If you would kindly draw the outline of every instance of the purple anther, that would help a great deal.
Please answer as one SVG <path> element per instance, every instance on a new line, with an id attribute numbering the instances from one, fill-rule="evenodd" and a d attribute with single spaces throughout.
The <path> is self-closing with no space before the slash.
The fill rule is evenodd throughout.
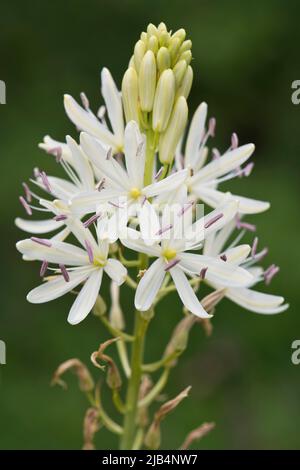
<path id="1" fill-rule="evenodd" d="M 274 276 L 279 272 L 280 268 L 274 264 L 273 264 L 264 272 L 264 276 L 265 282 L 268 286 L 269 285 Z"/>
<path id="2" fill-rule="evenodd" d="M 106 156 L 106 160 L 109 160 L 113 155 L 113 151 L 111 147 L 110 147 L 107 152 Z"/>
<path id="3" fill-rule="evenodd" d="M 47 247 L 51 247 L 52 245 L 52 243 L 47 239 L 40 238 L 36 237 L 31 237 L 31 240 L 34 242 Z"/>
<path id="4" fill-rule="evenodd" d="M 201 269 L 200 274 L 199 273 L 200 278 L 204 280 L 205 279 L 208 268 L 209 267 L 205 267 Z"/>
<path id="5" fill-rule="evenodd" d="M 257 261 L 261 261 L 268 253 L 268 251 L 269 251 L 267 247 L 265 247 L 261 252 L 257 253 L 256 252 L 255 258 Z"/>
<path id="6" fill-rule="evenodd" d="M 213 117 L 209 119 L 208 130 L 208 134 L 212 137 L 216 136 L 215 135 L 216 123 L 216 119 Z"/>
<path id="7" fill-rule="evenodd" d="M 80 97 L 83 107 L 87 110 L 89 110 L 90 107 L 88 98 L 87 97 L 85 93 L 83 92 L 80 93 Z"/>
<path id="8" fill-rule="evenodd" d="M 95 214 L 85 221 L 83 224 L 85 228 L 89 228 L 88 227 L 99 219 L 101 215 L 101 213 L 97 214 Z"/>
<path id="9" fill-rule="evenodd" d="M 161 167 L 156 174 L 155 173 L 154 179 L 157 180 L 159 179 L 163 171 L 163 167 Z"/>
<path id="10" fill-rule="evenodd" d="M 184 204 L 184 205 L 180 211 L 179 211 L 177 215 L 179 216 L 183 216 L 194 204 L 194 203 L 192 200 L 191 202 Z"/>
<path id="11" fill-rule="evenodd" d="M 27 202 L 31 202 L 32 198 L 32 195 L 30 190 L 28 186 L 24 181 L 22 184 L 22 185 L 24 189 L 25 195 L 25 199 L 26 197 Z"/>
<path id="12" fill-rule="evenodd" d="M 58 222 L 61 221 L 63 221 L 67 219 L 67 216 L 63 214 L 60 214 L 55 216 L 54 215 L 53 219 Z"/>
<path id="13" fill-rule="evenodd" d="M 43 184 L 46 190 L 51 193 L 52 192 L 51 188 L 50 183 L 46 174 L 44 171 L 41 171 L 39 176 L 41 177 L 42 181 Z"/>
<path id="14" fill-rule="evenodd" d="M 89 241 L 85 240 L 85 244 L 86 248 L 90 263 L 93 263 L 94 259 L 93 251 L 91 243 Z"/>
<path id="15" fill-rule="evenodd" d="M 249 162 L 243 169 L 243 175 L 246 177 L 248 177 L 251 173 L 253 169 L 254 165 L 254 162 Z"/>
<path id="16" fill-rule="evenodd" d="M 114 207 L 119 209 L 123 209 L 124 207 L 112 201 L 108 201 L 108 204 L 112 205 Z"/>
<path id="17" fill-rule="evenodd" d="M 48 266 L 48 263 L 45 259 L 42 263 L 40 270 L 40 276 L 43 277 L 44 277 L 45 274 L 47 270 Z"/>
<path id="18" fill-rule="evenodd" d="M 158 232 L 154 235 L 161 235 L 166 232 L 173 228 L 173 225 L 171 224 L 169 225 L 158 230 Z"/>
<path id="19" fill-rule="evenodd" d="M 141 204 L 143 207 L 145 203 L 147 199 L 147 198 L 144 194 L 142 201 L 141 200 Z"/>
<path id="20" fill-rule="evenodd" d="M 227 258 L 226 254 L 222 254 L 220 257 L 221 260 L 225 262 L 227 261 Z"/>
<path id="21" fill-rule="evenodd" d="M 138 157 L 140 157 L 142 155 L 144 147 L 144 143 L 143 141 L 139 143 L 137 148 L 136 155 Z"/>
<path id="22" fill-rule="evenodd" d="M 209 220 L 204 224 L 204 228 L 206 229 L 208 228 L 224 216 L 224 214 L 222 213 L 218 214 L 216 216 Z"/>
<path id="23" fill-rule="evenodd" d="M 238 137 L 236 133 L 234 133 L 236 132 L 232 133 L 231 140 L 231 149 L 233 150 L 237 148 L 239 143 Z"/>
<path id="24" fill-rule="evenodd" d="M 251 256 L 254 257 L 255 257 L 255 256 L 257 252 L 258 241 L 258 237 L 255 237 L 253 243 L 251 250 Z"/>
<path id="25" fill-rule="evenodd" d="M 167 271 L 168 271 L 178 264 L 181 261 L 178 259 L 173 259 L 173 260 L 169 262 L 166 266 L 164 270 Z"/>
<path id="26" fill-rule="evenodd" d="M 32 214 L 32 210 L 31 208 L 23 196 L 20 196 L 19 199 L 20 202 L 24 208 L 27 214 L 31 216 Z"/>
<path id="27" fill-rule="evenodd" d="M 35 167 L 33 170 L 33 174 L 35 178 L 38 178 L 40 175 L 40 171 L 38 167 Z"/>
<path id="28" fill-rule="evenodd" d="M 69 282 L 70 281 L 70 277 L 68 272 L 64 264 L 59 264 L 59 267 L 61 271 L 63 277 L 66 282 Z"/>
<path id="29" fill-rule="evenodd" d="M 242 222 L 240 218 L 238 216 L 236 219 L 236 227 L 239 229 L 243 229 L 247 230 L 251 232 L 255 232 L 256 230 L 256 226 L 253 224 L 248 223 L 246 222 Z"/>
<path id="30" fill-rule="evenodd" d="M 59 146 L 55 147 L 53 147 L 47 150 L 47 153 L 52 155 L 55 156 L 56 162 L 59 163 L 61 161 L 62 157 L 62 148 Z"/>
<path id="31" fill-rule="evenodd" d="M 105 182 L 105 178 L 103 178 L 97 183 L 96 188 L 99 192 L 104 188 Z"/>

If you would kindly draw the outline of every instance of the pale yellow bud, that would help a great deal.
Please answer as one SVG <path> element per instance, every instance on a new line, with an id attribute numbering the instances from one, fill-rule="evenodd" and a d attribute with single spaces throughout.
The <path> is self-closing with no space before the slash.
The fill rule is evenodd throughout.
<path id="1" fill-rule="evenodd" d="M 188 108 L 185 97 L 181 96 L 177 100 L 174 106 L 174 108 L 166 130 L 160 138 L 159 145 L 159 156 L 161 163 L 166 164 L 170 164 L 173 160 L 175 153 L 176 148 L 179 141 L 183 134 L 187 120 L 188 114 Z"/>
<path id="2" fill-rule="evenodd" d="M 148 49 L 152 51 L 155 55 L 157 53 L 158 49 L 159 46 L 157 37 L 155 36 L 151 36 L 148 42 Z"/>
<path id="3" fill-rule="evenodd" d="M 134 53 L 134 61 L 136 70 L 139 71 L 140 65 L 144 55 L 146 51 L 146 43 L 141 40 L 140 40 L 135 44 Z"/>
<path id="4" fill-rule="evenodd" d="M 180 47 L 181 43 L 180 39 L 176 37 L 172 37 L 169 44 L 168 49 L 170 53 L 172 61 L 174 62 L 175 60 Z"/>
<path id="5" fill-rule="evenodd" d="M 192 59 L 192 54 L 190 50 L 185 51 L 182 55 L 181 53 L 179 60 L 185 60 L 187 64 L 188 65 L 189 65 Z"/>
<path id="6" fill-rule="evenodd" d="M 165 70 L 171 67 L 171 59 L 170 54 L 167 48 L 165 47 L 161 47 L 158 52 L 156 60 L 157 60 L 157 64 L 159 72 L 161 73 Z"/>
<path id="7" fill-rule="evenodd" d="M 165 23 L 163 22 L 161 22 L 158 26 L 158 31 L 160 32 L 167 31 L 167 28 Z"/>
<path id="8" fill-rule="evenodd" d="M 164 70 L 160 77 L 158 82 L 154 100 L 153 113 L 153 118 L 152 127 L 155 132 L 162 132 L 166 129 L 171 113 L 173 106 L 175 94 L 175 79 L 173 71 L 170 69 L 166 69 L 168 70 Z"/>
<path id="9" fill-rule="evenodd" d="M 147 28 L 147 30 L 148 38 L 149 38 L 153 35 L 158 36 L 158 31 L 156 27 L 156 26 L 151 23 L 150 23 Z"/>
<path id="10" fill-rule="evenodd" d="M 187 99 L 189 95 L 191 88 L 193 80 L 193 71 L 191 66 L 189 64 L 186 71 L 181 84 L 178 90 L 177 95 L 178 96 L 183 96 Z"/>
<path id="11" fill-rule="evenodd" d="M 178 38 L 182 43 L 185 39 L 186 35 L 186 31 L 182 28 L 178 30 L 172 35 L 172 38 Z"/>
<path id="12" fill-rule="evenodd" d="M 186 61 L 182 60 L 178 62 L 177 62 L 173 69 L 174 74 L 175 78 L 176 85 L 177 89 L 180 85 L 184 77 L 185 73 L 187 69 L 187 65 Z"/>
<path id="13" fill-rule="evenodd" d="M 165 46 L 167 47 L 169 43 L 170 39 L 170 35 L 167 31 L 163 31 L 159 33 L 159 44 L 161 47 Z"/>
<path id="14" fill-rule="evenodd" d="M 148 38 L 148 36 L 146 32 L 142 32 L 140 36 L 140 39 L 147 44 Z"/>
<path id="15" fill-rule="evenodd" d="M 127 70 L 124 75 L 122 83 L 122 96 L 125 115 L 127 122 L 134 120 L 138 123 L 139 122 L 138 107 L 138 79 L 137 74 L 134 68 L 130 66 Z"/>
<path id="16" fill-rule="evenodd" d="M 192 45 L 192 41 L 191 40 L 188 40 L 184 41 L 180 47 L 179 52 L 179 54 L 181 54 L 191 49 Z"/>
<path id="17" fill-rule="evenodd" d="M 120 297 L 120 288 L 115 281 L 111 281 L 110 289 L 111 299 L 111 306 L 110 310 L 109 315 L 110 322 L 113 327 L 119 329 L 119 330 L 123 330 L 125 326 L 123 313 L 121 308 L 119 295 Z"/>
<path id="18" fill-rule="evenodd" d="M 138 80 L 139 84 L 139 88 L 140 104 L 142 111 L 151 112 L 153 107 L 154 98 L 156 86 L 156 63 L 154 53 L 150 50 L 145 54 L 141 63 Z"/>

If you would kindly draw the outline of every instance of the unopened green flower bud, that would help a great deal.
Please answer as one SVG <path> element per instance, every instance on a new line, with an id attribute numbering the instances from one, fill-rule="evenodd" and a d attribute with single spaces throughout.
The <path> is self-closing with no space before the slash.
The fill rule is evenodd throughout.
<path id="1" fill-rule="evenodd" d="M 141 111 L 151 112 L 152 111 L 155 93 L 156 85 L 156 63 L 154 53 L 149 49 L 144 56 L 140 67 L 138 80 L 139 84 L 139 92 Z"/>
<path id="2" fill-rule="evenodd" d="M 166 69 L 161 75 L 159 79 L 156 91 L 154 100 L 153 113 L 153 118 L 152 127 L 155 132 L 162 132 L 166 129 L 171 113 L 173 106 L 175 94 L 175 79 L 173 71 L 170 69 Z"/>
<path id="3" fill-rule="evenodd" d="M 191 88 L 193 80 L 193 71 L 191 66 L 189 64 L 186 71 L 181 84 L 177 92 L 177 96 L 183 96 L 187 99 L 189 95 Z"/>
<path id="4" fill-rule="evenodd" d="M 148 49 L 152 51 L 155 55 L 157 53 L 159 45 L 158 40 L 156 36 L 151 36 L 151 37 L 148 42 Z"/>
<path id="5" fill-rule="evenodd" d="M 166 131 L 161 135 L 159 143 L 159 156 L 161 163 L 166 164 L 170 164 L 173 160 L 175 153 L 176 148 L 179 141 L 183 134 L 187 120 L 188 114 L 188 108 L 185 97 L 181 96 L 177 100 L 174 106 L 171 117 L 168 124 Z"/>
<path id="6" fill-rule="evenodd" d="M 138 79 L 137 74 L 134 68 L 130 66 L 127 70 L 124 75 L 122 83 L 122 96 L 125 115 L 127 122 L 134 120 L 138 123 L 139 122 L 138 105 Z"/>
<path id="7" fill-rule="evenodd" d="M 107 306 L 103 298 L 99 295 L 98 295 L 94 306 L 93 309 L 94 316 L 95 315 L 99 317 L 105 314 L 107 310 Z"/>
<path id="8" fill-rule="evenodd" d="M 167 47 L 169 43 L 170 39 L 170 34 L 166 31 L 161 31 L 159 35 L 159 44 L 161 47 L 165 46 Z"/>
<path id="9" fill-rule="evenodd" d="M 109 312 L 109 316 L 110 324 L 115 328 L 120 329 L 118 330 L 123 330 L 125 326 L 124 318 L 120 303 L 120 289 L 119 285 L 115 282 L 111 281 L 110 289 L 111 301 L 111 307 Z"/>
<path id="10" fill-rule="evenodd" d="M 175 78 L 176 85 L 177 89 L 180 85 L 182 81 L 184 76 L 187 69 L 187 64 L 185 60 L 180 60 L 182 61 L 177 62 L 173 70 Z"/>
<path id="11" fill-rule="evenodd" d="M 192 52 L 189 50 L 185 51 L 182 55 L 181 53 L 179 60 L 185 60 L 187 64 L 188 65 L 189 65 L 192 59 Z"/>
<path id="12" fill-rule="evenodd" d="M 140 40 L 135 44 L 134 53 L 134 61 L 136 70 L 139 71 L 141 62 L 143 58 L 146 51 L 146 43 L 141 40 Z"/>
<path id="13" fill-rule="evenodd" d="M 158 50 L 156 61 L 157 59 L 157 66 L 160 73 L 169 68 L 170 68 L 171 64 L 171 59 L 170 54 L 167 48 L 165 47 L 160 47 L 159 52 Z"/>

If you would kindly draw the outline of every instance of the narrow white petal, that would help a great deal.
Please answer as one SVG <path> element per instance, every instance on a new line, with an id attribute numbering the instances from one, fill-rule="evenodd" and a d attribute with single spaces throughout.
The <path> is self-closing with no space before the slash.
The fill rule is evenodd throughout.
<path id="1" fill-rule="evenodd" d="M 85 251 L 78 247 L 61 241 L 51 240 L 51 247 L 45 246 L 33 241 L 30 239 L 27 239 L 17 242 L 16 246 L 19 252 L 27 256 L 31 259 L 44 261 L 45 260 L 51 263 L 57 263 L 72 266 L 82 266 L 88 264 L 88 258 Z"/>
<path id="2" fill-rule="evenodd" d="M 87 158 L 83 153 L 81 149 L 77 144 L 74 139 L 67 135 L 66 139 L 72 153 L 73 165 L 85 189 L 90 189 L 94 187 L 94 178 L 92 169 Z"/>
<path id="3" fill-rule="evenodd" d="M 103 97 L 105 101 L 106 107 L 110 122 L 116 138 L 117 143 L 121 149 L 123 145 L 124 129 L 124 124 L 122 104 L 120 91 L 118 90 L 109 70 L 107 68 L 103 68 L 101 74 L 101 92 Z"/>
<path id="4" fill-rule="evenodd" d="M 218 233 L 214 232 L 206 239 L 204 247 L 203 254 L 211 256 L 216 256 L 221 253 L 227 241 L 236 227 L 236 220 L 233 219 L 223 227 Z"/>
<path id="5" fill-rule="evenodd" d="M 133 187 L 139 188 L 143 186 L 144 171 L 145 165 L 145 139 L 140 132 L 137 123 L 134 121 L 130 121 L 127 125 L 125 129 L 125 135 L 124 148 L 125 154 L 126 166 L 130 181 Z"/>
<path id="6" fill-rule="evenodd" d="M 198 107 L 194 114 L 193 118 L 191 122 L 186 144 L 185 151 L 185 164 L 186 168 L 189 164 L 193 169 L 197 161 L 198 156 L 199 158 L 199 150 L 200 144 L 204 134 L 205 128 L 205 124 L 207 113 L 207 104 L 203 101 Z"/>
<path id="7" fill-rule="evenodd" d="M 104 270 L 109 277 L 119 285 L 120 285 L 124 282 L 127 275 L 127 270 L 118 260 L 110 258 L 109 260 L 108 258 L 106 265 L 105 264 Z"/>
<path id="8" fill-rule="evenodd" d="M 192 253 L 180 253 L 180 265 L 186 272 L 199 275 L 201 270 L 204 268 L 208 268 L 206 274 L 206 279 L 221 286 L 225 286 L 240 287 L 248 285 L 253 280 L 253 276 L 246 270 L 240 267 L 220 259 Z"/>
<path id="9" fill-rule="evenodd" d="M 138 215 L 138 220 L 139 220 L 141 236 L 147 245 L 152 245 L 158 241 L 160 237 L 158 235 L 159 229 L 160 231 L 160 226 L 159 219 L 155 210 L 154 206 L 146 200 L 143 205 L 139 208 Z"/>
<path id="10" fill-rule="evenodd" d="M 91 191 L 83 192 L 71 199 L 70 204 L 71 209 L 75 213 L 83 214 L 87 214 L 91 212 L 98 212 L 97 207 L 104 205 L 110 201 L 118 200 L 120 198 L 124 198 L 125 194 L 124 192 L 120 192 L 120 190 L 114 189 L 104 189 L 101 191 Z"/>
<path id="11" fill-rule="evenodd" d="M 253 312 L 265 314 L 273 314 L 280 313 L 284 311 L 289 307 L 287 303 L 283 305 L 284 299 L 283 297 L 263 293 L 246 288 L 231 288 L 227 290 L 226 295 L 228 298 L 242 307 Z"/>
<path id="12" fill-rule="evenodd" d="M 32 290 L 28 293 L 27 298 L 29 302 L 38 304 L 47 302 L 53 300 L 62 296 L 73 289 L 87 278 L 90 274 L 90 270 L 85 269 L 81 271 L 69 272 L 70 279 L 67 283 L 61 275 L 57 276 L 52 280 L 46 282 Z"/>
<path id="13" fill-rule="evenodd" d="M 243 244 L 229 249 L 223 252 L 226 256 L 227 262 L 239 265 L 246 259 L 250 252 L 251 251 L 251 247 L 247 244 Z"/>
<path id="14" fill-rule="evenodd" d="M 103 273 L 103 269 L 98 269 L 91 274 L 85 283 L 73 304 L 69 313 L 68 318 L 68 322 L 73 325 L 77 324 L 84 320 L 94 306 L 100 289 Z"/>
<path id="15" fill-rule="evenodd" d="M 188 281 L 183 271 L 177 266 L 176 266 L 170 270 L 170 272 L 180 298 L 182 302 L 189 311 L 195 315 L 201 318 L 209 318 L 211 317 L 204 309 L 191 286 Z"/>
<path id="16" fill-rule="evenodd" d="M 135 298 L 135 306 L 138 310 L 145 311 L 149 309 L 153 303 L 155 299 L 157 293 L 162 284 L 164 278 L 166 273 L 164 269 L 165 264 L 161 258 L 159 258 L 152 263 L 143 276 L 140 281 L 137 288 Z"/>
<path id="17" fill-rule="evenodd" d="M 27 220 L 20 218 L 16 218 L 15 221 L 16 226 L 22 230 L 33 234 L 39 234 L 51 232 L 58 229 L 64 225 L 64 221 L 62 221 L 58 222 L 52 219 L 42 220 Z"/>
<path id="18" fill-rule="evenodd" d="M 158 244 L 149 246 L 142 240 L 140 232 L 130 228 L 128 228 L 120 240 L 123 245 L 128 248 L 140 253 L 144 253 L 150 256 L 156 256 L 154 257 L 160 256 L 161 249 Z"/>
<path id="19" fill-rule="evenodd" d="M 212 180 L 220 176 L 224 175 L 238 167 L 244 163 L 252 154 L 255 148 L 253 144 L 247 144 L 230 151 L 219 158 L 214 160 L 209 163 L 204 167 L 197 172 L 191 179 L 191 185 L 197 184 L 201 182 Z"/>
<path id="20" fill-rule="evenodd" d="M 188 173 L 187 168 L 174 173 L 166 178 L 160 181 L 147 186 L 144 188 L 143 193 L 148 197 L 152 197 L 161 194 L 165 192 L 171 192 L 175 190 L 181 186 L 185 181 L 187 177 Z"/>
<path id="21" fill-rule="evenodd" d="M 239 201 L 239 212 L 243 214 L 255 214 L 263 212 L 269 209 L 270 207 L 270 203 L 266 201 L 262 201 L 250 198 L 243 197 L 239 195 L 231 195 Z"/>
<path id="22" fill-rule="evenodd" d="M 81 130 L 88 132 L 93 135 L 101 141 L 107 145 L 111 146 L 116 151 L 116 143 L 115 139 L 113 135 L 105 126 L 100 123 L 94 115 L 90 113 L 85 110 L 69 95 L 64 95 L 64 101 L 65 111 L 72 122 Z"/>

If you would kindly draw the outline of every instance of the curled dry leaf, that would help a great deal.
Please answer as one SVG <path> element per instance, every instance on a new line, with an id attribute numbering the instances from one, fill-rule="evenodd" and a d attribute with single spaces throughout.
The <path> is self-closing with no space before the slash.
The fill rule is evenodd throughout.
<path id="1" fill-rule="evenodd" d="M 95 408 L 92 407 L 87 409 L 84 419 L 83 428 L 83 440 L 84 438 L 83 450 L 93 450 L 95 449 L 94 442 L 93 443 L 95 433 L 100 429 L 99 416 L 99 411 Z"/>
<path id="2" fill-rule="evenodd" d="M 121 377 L 118 369 L 114 361 L 111 357 L 104 353 L 104 352 L 109 345 L 119 340 L 119 338 L 114 338 L 104 342 L 100 344 L 99 349 L 91 354 L 91 360 L 94 366 L 101 369 L 101 370 L 105 370 L 105 366 L 98 363 L 98 361 L 103 361 L 108 365 L 107 382 L 108 386 L 112 389 L 119 389 L 122 384 Z"/>
<path id="3" fill-rule="evenodd" d="M 70 370 L 77 375 L 79 383 L 79 387 L 81 391 L 87 392 L 93 390 L 94 386 L 94 382 L 92 377 L 86 366 L 77 358 L 73 358 L 68 360 L 64 362 L 58 367 L 54 373 L 51 383 L 52 386 L 57 384 L 61 386 L 65 389 L 67 389 L 67 383 L 61 379 L 62 375 L 69 370 Z"/>
<path id="4" fill-rule="evenodd" d="M 211 422 L 212 423 L 204 423 L 199 427 L 189 433 L 180 448 L 180 450 L 187 450 L 194 441 L 199 440 L 202 438 L 211 431 L 215 427 L 215 423 Z"/>

